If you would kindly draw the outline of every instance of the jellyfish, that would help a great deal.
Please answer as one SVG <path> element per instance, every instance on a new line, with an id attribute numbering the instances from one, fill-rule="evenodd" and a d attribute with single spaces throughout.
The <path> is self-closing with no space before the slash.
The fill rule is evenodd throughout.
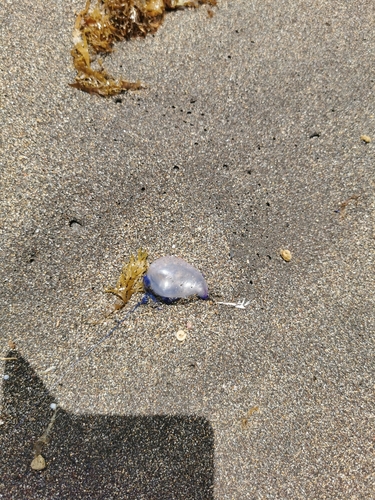
<path id="1" fill-rule="evenodd" d="M 141 305 L 147 304 L 149 300 L 171 304 L 181 299 L 185 299 L 195 296 L 206 301 L 209 297 L 208 286 L 202 273 L 197 269 L 179 257 L 173 256 L 166 256 L 158 258 L 147 268 L 147 252 L 139 250 L 137 257 L 132 256 L 123 269 L 116 287 L 106 289 L 106 291 L 114 294 L 123 300 L 124 306 L 134 293 L 144 290 L 143 296 L 110 331 L 105 334 L 101 339 L 86 350 L 80 358 L 70 364 L 50 388 L 50 392 L 86 357 L 109 338 Z M 243 310 L 249 303 L 244 300 L 237 303 L 218 302 L 218 303 L 238 308 Z M 28 415 L 24 415 L 20 422 L 16 425 L 17 429 L 25 420 Z M 35 405 L 34 409 L 40 407 L 44 398 Z M 53 402 L 52 409 L 56 410 L 56 406 Z"/>
<path id="2" fill-rule="evenodd" d="M 195 295 L 204 300 L 208 299 L 208 286 L 201 272 L 197 269 L 179 257 L 171 256 L 166 256 L 158 259 L 153 262 L 148 269 L 143 279 L 143 282 L 146 293 L 151 294 L 164 302 L 169 303 L 181 298 L 187 298 Z"/>

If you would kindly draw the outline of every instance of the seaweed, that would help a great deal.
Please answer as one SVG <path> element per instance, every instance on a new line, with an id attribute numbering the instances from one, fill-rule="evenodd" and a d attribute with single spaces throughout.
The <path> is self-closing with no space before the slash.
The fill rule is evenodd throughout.
<path id="1" fill-rule="evenodd" d="M 122 271 L 115 287 L 109 287 L 104 290 L 108 293 L 112 293 L 121 299 L 121 303 L 115 304 L 115 309 L 120 309 L 128 302 L 134 293 L 142 292 L 144 290 L 142 278 L 148 268 L 147 258 L 148 256 L 148 252 L 140 248 L 138 251 L 137 256 L 132 255 L 127 263 L 124 264 Z"/>
<path id="2" fill-rule="evenodd" d="M 136 90 L 142 88 L 140 81 L 130 82 L 121 78 L 117 79 L 109 75 L 103 67 L 98 55 L 105 55 L 113 51 L 113 47 L 116 42 L 155 33 L 164 20 L 165 13 L 170 10 L 188 7 L 197 7 L 201 4 L 215 6 L 218 0 L 96 0 L 96 6 L 91 6 L 91 0 L 87 0 L 85 7 L 77 16 L 73 33 L 73 40 L 74 46 L 71 52 L 74 66 L 77 71 L 75 82 L 69 85 L 73 87 L 89 93 L 94 93 L 104 97 L 118 94 L 126 90 Z M 92 65 L 95 61 L 100 68 L 95 69 Z"/>

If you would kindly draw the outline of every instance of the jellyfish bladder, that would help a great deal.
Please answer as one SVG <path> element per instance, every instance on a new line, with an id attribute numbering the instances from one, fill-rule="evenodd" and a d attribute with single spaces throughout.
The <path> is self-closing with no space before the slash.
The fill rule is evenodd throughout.
<path id="1" fill-rule="evenodd" d="M 165 299 L 173 300 L 181 298 L 187 298 L 195 294 L 202 299 L 208 299 L 208 286 L 201 272 L 181 258 L 173 256 L 166 256 L 158 259 L 150 265 L 143 279 L 145 290 L 150 292 L 165 301 Z"/>

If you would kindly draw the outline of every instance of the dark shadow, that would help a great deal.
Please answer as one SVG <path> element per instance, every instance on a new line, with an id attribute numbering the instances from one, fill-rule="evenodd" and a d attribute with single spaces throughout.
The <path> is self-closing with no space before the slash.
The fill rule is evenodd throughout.
<path id="1" fill-rule="evenodd" d="M 0 427 L 1 450 L 0 469 L 0 498 L 16 500 L 49 498 L 70 499 L 148 499 L 152 500 L 193 499 L 213 500 L 214 458 L 214 439 L 212 427 L 205 418 L 194 416 L 133 416 L 73 415 L 59 408 L 50 435 L 50 442 L 41 450 L 48 466 L 42 471 L 33 471 L 29 465 L 34 457 L 33 444 L 45 431 L 54 412 L 49 408 L 54 399 L 47 394 L 44 385 L 26 361 L 12 350 L 6 357 L 16 356 L 17 360 L 6 361 L 5 372 L 10 378 L 3 381 L 3 411 L 0 417 L 4 423 Z M 34 408 L 46 394 L 41 407 Z"/>

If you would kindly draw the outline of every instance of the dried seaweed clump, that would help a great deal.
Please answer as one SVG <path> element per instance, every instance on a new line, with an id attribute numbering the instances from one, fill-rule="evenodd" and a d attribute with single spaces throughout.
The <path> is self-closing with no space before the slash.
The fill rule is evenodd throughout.
<path id="1" fill-rule="evenodd" d="M 74 47 L 71 52 L 74 65 L 77 71 L 76 81 L 71 86 L 89 93 L 95 93 L 102 96 L 116 95 L 125 90 L 135 90 L 141 88 L 141 82 L 129 82 L 121 78 L 117 79 L 110 76 L 102 66 L 101 60 L 96 56 L 108 54 L 112 51 L 115 42 L 135 37 L 143 37 L 150 33 L 154 33 L 162 23 L 166 11 L 186 7 L 197 7 L 201 4 L 216 5 L 216 0 L 97 0 L 96 5 L 91 7 L 91 0 L 87 0 L 85 8 L 78 14 L 75 24 L 73 35 Z M 92 65 L 95 61 L 98 68 L 94 69 Z"/>
<path id="2" fill-rule="evenodd" d="M 147 258 L 148 256 L 148 252 L 140 248 L 136 258 L 133 254 L 127 263 L 124 264 L 122 271 L 115 287 L 113 288 L 106 288 L 105 291 L 114 294 L 122 300 L 121 304 L 116 309 L 120 308 L 126 304 L 134 293 L 142 292 L 144 290 L 142 278 L 148 268 Z"/>

